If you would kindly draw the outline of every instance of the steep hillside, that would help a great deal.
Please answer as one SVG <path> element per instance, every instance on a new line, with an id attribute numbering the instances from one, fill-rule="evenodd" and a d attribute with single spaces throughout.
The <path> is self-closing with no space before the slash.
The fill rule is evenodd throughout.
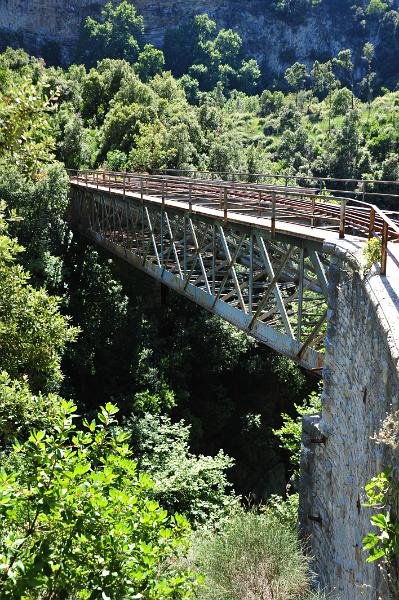
<path id="1" fill-rule="evenodd" d="M 382 79 L 386 80 L 396 74 L 389 54 L 394 51 L 399 35 L 396 19 L 398 15 L 394 10 L 384 15 L 366 16 L 364 10 L 369 0 L 360 0 L 356 3 L 346 0 L 324 0 L 315 8 L 299 10 L 295 13 L 285 12 L 279 13 L 272 8 L 272 2 L 264 0 L 248 0 L 244 2 L 237 0 L 192 0 L 135 0 L 134 4 L 145 19 L 146 33 L 148 40 L 158 47 L 162 47 L 166 30 L 179 24 L 192 15 L 206 12 L 217 21 L 219 26 L 234 28 L 241 33 L 248 52 L 257 58 L 267 72 L 278 74 L 295 61 L 312 62 L 317 58 L 324 59 L 343 48 L 352 47 L 360 67 L 360 50 L 365 41 L 372 40 L 377 46 L 377 61 L 381 64 Z M 3 47 L 8 44 L 25 47 L 29 52 L 43 56 L 48 61 L 66 64 L 72 59 L 82 20 L 89 14 L 97 15 L 105 0 L 0 0 L 0 42 Z M 398 0 L 391 0 L 389 8 L 397 8 Z M 357 6 L 356 10 L 352 8 L 353 3 Z"/>

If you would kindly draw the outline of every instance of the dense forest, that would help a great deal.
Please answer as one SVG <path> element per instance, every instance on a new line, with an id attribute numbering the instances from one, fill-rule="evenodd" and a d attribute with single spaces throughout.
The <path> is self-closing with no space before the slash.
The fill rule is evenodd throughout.
<path id="1" fill-rule="evenodd" d="M 244 52 L 241 37 L 233 30 L 221 29 L 205 14 L 196 16 L 187 27 L 172 31 L 165 43 L 165 53 L 144 42 L 144 22 L 129 2 L 106 4 L 100 20 L 88 17 L 76 53 L 76 63 L 66 69 L 46 65 L 45 61 L 9 47 L 0 57 L 0 598 L 114 598 L 231 600 L 273 598 L 278 600 L 324 598 L 324 594 L 311 591 L 311 574 L 296 534 L 297 477 L 301 415 L 319 410 L 319 383 L 316 378 L 214 316 L 195 307 L 87 243 L 71 231 L 68 222 L 68 169 L 97 168 L 151 172 L 162 169 L 244 172 L 250 177 L 262 173 L 399 180 L 399 92 L 376 78 L 373 42 L 364 45 L 361 73 L 354 65 L 352 52 L 345 48 L 311 67 L 297 62 L 287 69 L 282 87 L 266 86 L 260 65 Z M 379 17 L 396 12 L 388 1 L 372 0 L 365 11 Z M 296 11 L 316 2 L 274 1 L 275 11 Z"/>

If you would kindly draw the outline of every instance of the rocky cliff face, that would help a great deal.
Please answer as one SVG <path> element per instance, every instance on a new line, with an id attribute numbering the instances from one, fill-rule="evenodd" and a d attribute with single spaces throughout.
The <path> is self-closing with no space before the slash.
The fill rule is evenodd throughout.
<path id="1" fill-rule="evenodd" d="M 316 9 L 301 23 L 287 23 L 270 10 L 268 0 L 192 0 L 133 0 L 138 12 L 144 16 L 147 39 L 158 47 L 162 47 L 165 31 L 193 15 L 206 12 L 217 21 L 219 26 L 232 27 L 240 33 L 245 41 L 247 51 L 258 59 L 273 74 L 279 73 L 296 60 L 310 62 L 317 58 L 324 58 L 345 47 L 354 47 L 359 49 L 366 38 L 365 32 L 350 19 L 344 19 L 343 15 L 326 7 L 333 3 L 328 2 L 321 8 Z M 22 46 L 32 53 L 65 65 L 71 60 L 82 20 L 89 14 L 97 15 L 106 0 L 0 0 L 0 43 L 3 47 L 7 45 Z"/>

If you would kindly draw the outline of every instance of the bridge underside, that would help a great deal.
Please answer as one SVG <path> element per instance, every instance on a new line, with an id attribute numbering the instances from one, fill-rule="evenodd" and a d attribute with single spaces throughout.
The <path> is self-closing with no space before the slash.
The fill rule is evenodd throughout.
<path id="1" fill-rule="evenodd" d="M 221 317 L 275 350 L 295 360 L 308 369 L 319 370 L 324 362 L 322 350 L 327 310 L 327 285 L 326 272 L 330 258 L 322 253 L 322 242 L 276 232 L 255 223 L 225 221 L 222 210 L 209 215 L 189 210 L 189 205 L 166 202 L 132 193 L 126 194 L 116 190 L 97 189 L 71 184 L 72 222 L 77 229 L 91 240 L 199 305 Z"/>

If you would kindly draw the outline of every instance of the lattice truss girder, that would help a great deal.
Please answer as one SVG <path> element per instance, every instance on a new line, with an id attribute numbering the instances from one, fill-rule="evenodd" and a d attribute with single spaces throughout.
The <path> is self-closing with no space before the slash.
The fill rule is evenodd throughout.
<path id="1" fill-rule="evenodd" d="M 115 196 L 75 191 L 78 196 L 79 210 L 81 221 L 98 242 L 128 259 L 136 265 L 200 304 L 222 316 L 279 351 L 297 360 L 309 368 L 318 369 L 322 363 L 322 342 L 325 329 L 327 288 L 326 269 L 329 259 L 301 240 L 270 239 L 270 231 L 232 225 L 221 220 L 204 219 L 169 207 L 120 199 Z"/>

